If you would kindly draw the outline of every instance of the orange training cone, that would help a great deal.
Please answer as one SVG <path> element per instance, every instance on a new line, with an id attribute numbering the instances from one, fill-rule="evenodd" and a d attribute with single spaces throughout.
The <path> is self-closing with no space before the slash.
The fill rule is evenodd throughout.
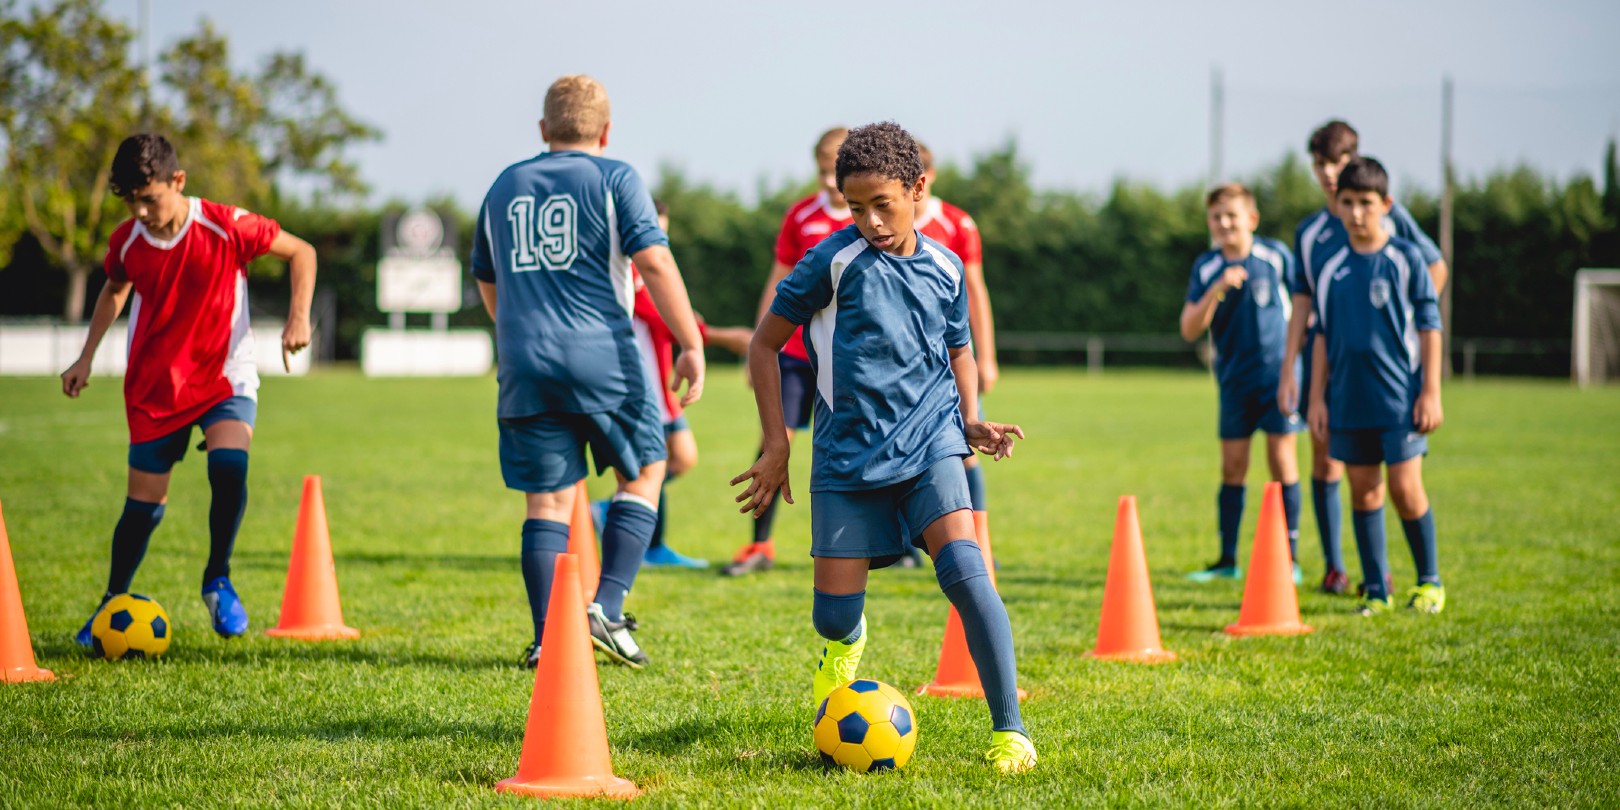
<path id="1" fill-rule="evenodd" d="M 1289 635 L 1311 633 L 1313 628 L 1301 623 L 1292 572 L 1280 483 L 1272 482 L 1266 484 L 1238 621 L 1226 627 L 1225 632 L 1238 636 L 1281 634 Z"/>
<path id="2" fill-rule="evenodd" d="M 629 799 L 641 794 L 634 782 L 613 775 L 595 660 L 585 614 L 579 558 L 572 553 L 558 554 L 548 610 L 518 770 L 515 776 L 498 782 L 495 790 L 544 797 L 600 797 Z"/>
<path id="3" fill-rule="evenodd" d="M 918 688 L 917 693 L 945 697 L 985 697 L 977 670 L 968 650 L 960 615 L 952 604 L 949 609 L 945 634 L 934 680 Z M 996 582 L 991 548 L 987 512 L 976 510 L 973 514 L 978 542 L 993 586 Z M 1027 697 L 1027 692 L 1019 687 L 1017 694 L 1020 700 Z"/>
<path id="4" fill-rule="evenodd" d="M 600 566 L 597 547 L 596 532 L 591 515 L 589 496 L 584 479 L 577 483 L 567 552 L 578 556 L 581 575 L 584 602 L 588 604 L 594 600 L 600 577 Z"/>
<path id="5" fill-rule="evenodd" d="M 52 681 L 56 678 L 51 671 L 37 667 L 32 647 L 3 516 L 0 514 L 0 681 L 7 682 L 40 681 Z"/>
<path id="6" fill-rule="evenodd" d="M 350 639 L 360 637 L 360 631 L 344 625 L 319 475 L 305 476 L 302 498 L 290 559 L 279 624 L 266 631 L 268 635 L 306 640 Z"/>
<path id="7" fill-rule="evenodd" d="M 1096 647 L 1087 655 L 1098 659 L 1151 663 L 1173 661 L 1178 656 L 1162 647 L 1135 499 L 1130 495 L 1120 497 L 1106 581 Z"/>

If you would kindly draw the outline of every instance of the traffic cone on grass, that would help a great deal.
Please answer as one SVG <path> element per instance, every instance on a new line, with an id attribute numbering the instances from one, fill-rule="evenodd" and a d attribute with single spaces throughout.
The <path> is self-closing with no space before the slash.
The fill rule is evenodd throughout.
<path id="1" fill-rule="evenodd" d="M 613 775 L 594 655 L 587 626 L 579 560 L 573 553 L 558 554 L 545 627 L 517 775 L 496 783 L 496 791 L 544 797 L 599 797 L 629 799 L 641 794 L 634 782 Z"/>
<path id="2" fill-rule="evenodd" d="M 344 625 L 319 475 L 305 476 L 303 491 L 278 625 L 266 631 L 270 636 L 309 640 L 351 639 L 360 637 L 360 631 Z"/>
<path id="3" fill-rule="evenodd" d="M 584 603 L 588 604 L 594 600 L 600 577 L 600 569 L 595 528 L 591 517 L 589 496 L 584 479 L 577 483 L 570 526 L 568 553 L 578 556 Z"/>
<path id="4" fill-rule="evenodd" d="M 1239 636 L 1280 634 L 1293 635 L 1311 633 L 1313 628 L 1301 622 L 1292 572 L 1280 483 L 1272 482 L 1266 484 L 1238 621 L 1224 628 L 1226 633 Z"/>
<path id="5" fill-rule="evenodd" d="M 1178 656 L 1162 647 L 1135 499 L 1130 495 L 1120 497 L 1106 581 L 1096 647 L 1087 655 L 1098 659 L 1150 663 L 1173 661 Z"/>
<path id="6" fill-rule="evenodd" d="M 916 693 L 944 697 L 973 697 L 984 698 L 985 694 L 977 670 L 967 646 L 964 631 L 959 613 L 952 604 L 948 611 L 946 630 L 934 679 L 918 688 Z M 987 513 L 975 510 L 974 519 L 978 543 L 993 586 L 996 584 Z M 1019 687 L 1017 694 L 1020 701 L 1027 696 L 1027 692 Z"/>
<path id="7" fill-rule="evenodd" d="M 0 514 L 0 681 L 7 682 L 42 681 L 55 681 L 55 676 L 51 671 L 37 666 L 27 625 L 8 538 L 2 514 Z"/>

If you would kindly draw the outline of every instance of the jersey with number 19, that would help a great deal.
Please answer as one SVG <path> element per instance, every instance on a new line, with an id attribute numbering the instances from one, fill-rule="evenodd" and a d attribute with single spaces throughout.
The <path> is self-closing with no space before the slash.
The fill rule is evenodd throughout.
<path id="1" fill-rule="evenodd" d="M 495 284 L 497 292 L 498 417 L 515 418 L 548 412 L 601 413 L 615 409 L 631 397 L 646 397 L 647 385 L 631 324 L 634 290 L 629 257 L 648 247 L 668 244 L 658 224 L 652 199 L 638 174 L 628 164 L 578 151 L 547 152 L 508 167 L 492 185 L 479 212 L 471 258 L 471 271 L 478 280 Z"/>

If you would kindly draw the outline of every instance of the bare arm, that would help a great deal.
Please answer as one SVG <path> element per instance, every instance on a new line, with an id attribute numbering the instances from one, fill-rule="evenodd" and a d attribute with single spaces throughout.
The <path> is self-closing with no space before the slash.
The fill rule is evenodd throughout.
<path id="1" fill-rule="evenodd" d="M 1449 278 L 1449 268 L 1443 259 L 1433 263 L 1428 267 L 1428 271 L 1433 283 L 1437 297 L 1442 293 Z"/>
<path id="2" fill-rule="evenodd" d="M 1285 414 L 1292 414 L 1297 410 L 1299 398 L 1298 383 L 1294 370 L 1312 314 L 1313 301 L 1309 295 L 1295 293 L 1292 297 L 1292 311 L 1288 324 L 1285 345 L 1285 352 L 1280 374 L 1277 399 L 1279 410 Z"/>
<path id="3" fill-rule="evenodd" d="M 703 391 L 705 368 L 702 339 L 679 268 L 666 245 L 653 245 L 636 252 L 632 258 L 657 308 L 682 350 L 675 363 L 671 390 L 678 391 L 683 378 L 688 382 L 687 392 L 681 397 L 681 406 L 686 407 L 698 401 Z"/>
<path id="4" fill-rule="evenodd" d="M 753 330 L 743 327 L 718 327 L 710 325 L 707 329 L 706 341 L 708 345 L 719 347 L 746 358 L 753 335 Z"/>
<path id="5" fill-rule="evenodd" d="M 752 514 L 757 519 L 769 504 L 775 492 L 780 489 L 789 505 L 793 503 L 788 477 L 789 444 L 781 400 L 781 386 L 778 354 L 797 326 L 778 314 L 768 312 L 760 321 L 748 348 L 748 367 L 754 382 L 755 397 L 762 430 L 762 454 L 747 471 L 729 481 L 732 487 L 747 480 L 749 485 L 735 500 L 740 503 L 747 501 L 739 511 Z"/>
<path id="6" fill-rule="evenodd" d="M 1010 456 L 1013 451 L 1013 437 L 1025 438 L 1020 426 L 979 420 L 975 407 L 977 388 L 977 366 L 973 353 L 968 346 L 949 349 L 951 366 L 959 398 L 959 407 L 964 426 L 965 438 L 972 449 L 991 455 L 997 460 Z"/>
<path id="7" fill-rule="evenodd" d="M 978 377 L 978 393 L 989 393 L 999 378 L 999 366 L 996 353 L 995 329 L 990 299 L 983 275 L 982 263 L 974 262 L 965 265 L 965 274 L 969 321 L 974 343 Z"/>
<path id="8" fill-rule="evenodd" d="M 1414 407 L 1414 425 L 1419 433 L 1429 433 L 1438 429 L 1443 421 L 1440 392 L 1441 388 L 1443 346 L 1441 332 L 1434 330 L 1420 330 L 1420 351 L 1423 368 L 1422 387 Z"/>
<path id="9" fill-rule="evenodd" d="M 1226 268 L 1220 277 L 1209 287 L 1198 301 L 1185 304 L 1180 319 L 1180 332 L 1185 341 L 1192 342 L 1196 340 L 1209 328 L 1218 304 L 1223 300 L 1228 290 L 1242 287 L 1247 277 L 1246 270 L 1240 266 L 1232 266 Z"/>
<path id="10" fill-rule="evenodd" d="M 75 399 L 83 389 L 89 385 L 89 378 L 94 356 L 107 331 L 121 312 L 127 299 L 131 286 L 129 281 L 119 282 L 109 279 L 98 294 L 89 326 L 85 344 L 78 359 L 61 376 L 64 394 Z"/>
<path id="11" fill-rule="evenodd" d="M 775 297 L 777 285 L 791 272 L 793 268 L 778 261 L 772 263 L 770 275 L 762 292 L 759 305 L 756 314 L 756 324 L 760 322 L 769 311 Z"/>
<path id="12" fill-rule="evenodd" d="M 1309 417 L 1309 429 L 1318 442 L 1326 442 L 1328 438 L 1328 412 L 1325 400 L 1325 394 L 1330 373 L 1329 363 L 1326 348 L 1326 341 L 1324 337 L 1313 342 L 1313 372 L 1311 381 Z"/>
<path id="13" fill-rule="evenodd" d="M 486 310 L 493 322 L 496 318 L 497 304 L 497 288 L 495 283 L 480 280 L 477 282 L 480 295 Z"/>
<path id="14" fill-rule="evenodd" d="M 269 255 L 288 263 L 291 291 L 288 318 L 282 337 L 282 354 L 285 368 L 290 370 L 289 355 L 297 353 L 309 345 L 311 338 L 310 314 L 317 270 L 317 256 L 313 246 L 295 235 L 282 230 L 269 247 Z"/>

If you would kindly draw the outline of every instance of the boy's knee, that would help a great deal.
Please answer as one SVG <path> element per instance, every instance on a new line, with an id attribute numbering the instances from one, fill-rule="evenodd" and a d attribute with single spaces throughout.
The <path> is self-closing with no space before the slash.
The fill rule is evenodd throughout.
<path id="1" fill-rule="evenodd" d="M 979 577 L 989 577 L 979 545 L 975 541 L 963 539 L 946 543 L 934 556 L 934 565 L 935 575 L 941 589 L 948 593 L 952 587 Z"/>
<path id="2" fill-rule="evenodd" d="M 812 621 L 817 633 L 825 639 L 834 640 L 846 639 L 855 632 L 859 626 L 864 607 L 865 590 L 852 594 L 830 594 L 817 590 L 814 593 Z"/>
<path id="3" fill-rule="evenodd" d="M 211 482 L 222 484 L 231 484 L 245 482 L 249 464 L 249 456 L 247 450 L 235 449 L 216 449 L 209 451 L 207 458 L 208 475 Z"/>

